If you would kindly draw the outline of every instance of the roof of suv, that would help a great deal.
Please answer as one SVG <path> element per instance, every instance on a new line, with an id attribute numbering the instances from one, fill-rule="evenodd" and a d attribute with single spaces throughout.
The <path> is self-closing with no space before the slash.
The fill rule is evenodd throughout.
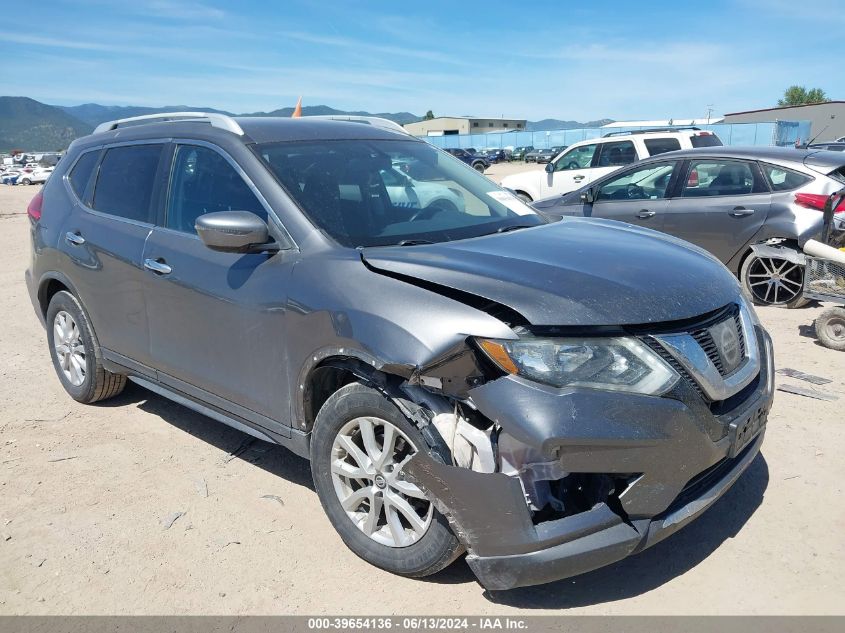
<path id="1" fill-rule="evenodd" d="M 338 120 L 316 117 L 289 118 L 285 117 L 226 117 L 231 127 L 222 127 L 210 119 L 196 118 L 186 118 L 170 120 L 164 118 L 133 121 L 126 121 L 127 125 L 118 125 L 112 129 L 108 129 L 110 124 L 104 124 L 87 137 L 83 137 L 86 142 L 95 139 L 101 142 L 107 139 L 131 140 L 177 136 L 212 138 L 222 133 L 240 137 L 244 143 L 258 143 L 291 141 L 356 139 L 377 140 L 418 140 L 401 132 L 374 125 L 362 120 Z M 238 127 L 243 131 L 243 136 L 234 132 Z"/>

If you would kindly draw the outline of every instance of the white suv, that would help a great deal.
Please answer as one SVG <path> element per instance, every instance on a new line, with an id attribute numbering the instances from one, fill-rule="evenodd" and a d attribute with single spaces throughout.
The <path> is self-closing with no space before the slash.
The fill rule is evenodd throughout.
<path id="1" fill-rule="evenodd" d="M 647 157 L 675 150 L 723 145 L 721 141 L 714 133 L 694 128 L 647 130 L 628 132 L 611 132 L 600 138 L 586 140 L 571 145 L 547 164 L 544 171 L 532 170 L 508 176 L 502 180 L 501 185 L 514 191 L 519 197 L 528 202 L 556 195 L 566 194 L 626 165 Z"/>

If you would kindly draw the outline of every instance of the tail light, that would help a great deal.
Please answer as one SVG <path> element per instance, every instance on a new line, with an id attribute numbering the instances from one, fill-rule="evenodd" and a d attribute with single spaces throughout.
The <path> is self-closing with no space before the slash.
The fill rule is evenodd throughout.
<path id="1" fill-rule="evenodd" d="M 699 176 L 697 171 L 694 167 L 690 172 L 688 178 L 687 187 L 699 187 Z"/>
<path id="2" fill-rule="evenodd" d="M 795 195 L 795 202 L 800 206 L 817 210 L 823 211 L 829 196 L 821 194 L 797 193 Z M 834 211 L 837 213 L 845 212 L 845 199 L 841 199 Z"/>
<path id="3" fill-rule="evenodd" d="M 42 214 L 43 192 L 39 191 L 30 202 L 27 208 L 27 215 L 34 221 L 39 221 Z"/>

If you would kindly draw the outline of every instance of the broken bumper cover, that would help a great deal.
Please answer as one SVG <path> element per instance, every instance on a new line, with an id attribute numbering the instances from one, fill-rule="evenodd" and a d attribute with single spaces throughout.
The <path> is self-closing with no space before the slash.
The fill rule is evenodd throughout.
<path id="1" fill-rule="evenodd" d="M 771 342 L 764 330 L 757 330 L 764 356 L 756 386 L 733 411 L 717 417 L 695 393 L 687 392 L 682 400 L 595 392 L 562 392 L 530 386 L 508 377 L 493 381 L 473 390 L 473 399 L 485 415 L 498 408 L 496 419 L 507 433 L 520 431 L 520 439 L 558 457 L 569 472 L 638 474 L 618 499 L 622 509 L 600 502 L 589 510 L 554 520 L 533 523 L 520 480 L 501 473 L 481 473 L 438 462 L 420 453 L 406 466 L 406 473 L 428 492 L 439 511 L 445 515 L 468 551 L 467 562 L 485 588 L 499 590 L 544 583 L 588 572 L 650 547 L 696 518 L 724 494 L 756 458 L 763 440 L 765 419 L 773 399 Z M 754 429 L 738 451 L 733 428 L 738 422 Z M 722 435 L 715 434 L 714 427 L 722 427 Z"/>

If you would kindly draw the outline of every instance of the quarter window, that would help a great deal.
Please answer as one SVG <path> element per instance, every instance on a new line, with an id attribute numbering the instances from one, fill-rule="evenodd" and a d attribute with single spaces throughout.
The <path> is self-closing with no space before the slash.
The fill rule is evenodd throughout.
<path id="1" fill-rule="evenodd" d="M 610 179 L 597 191 L 596 200 L 652 200 L 665 198 L 675 164 L 674 162 L 652 164 L 631 170 Z"/>
<path id="2" fill-rule="evenodd" d="M 168 198 L 166 226 L 177 231 L 194 233 L 196 220 L 199 216 L 207 213 L 230 210 L 249 211 L 267 221 L 266 211 L 252 191 L 240 175 L 222 155 L 210 148 L 188 145 L 179 145 L 177 149 L 172 172 L 170 191 Z"/>
<path id="3" fill-rule="evenodd" d="M 555 171 L 562 171 L 589 168 L 591 165 L 598 146 L 597 144 L 590 144 L 574 148 L 563 154 L 555 164 Z"/>
<path id="4" fill-rule="evenodd" d="M 761 166 L 765 175 L 774 191 L 788 191 L 799 187 L 809 182 L 812 178 L 804 174 L 779 166 L 763 163 Z"/>
<path id="5" fill-rule="evenodd" d="M 81 155 L 72 169 L 68 177 L 71 187 L 78 197 L 82 199 L 95 166 L 99 155 L 99 151 L 91 151 Z"/>
<path id="6" fill-rule="evenodd" d="M 115 216 L 145 223 L 153 223 L 154 219 L 151 204 L 152 192 L 162 148 L 162 144 L 149 144 L 118 147 L 108 149 L 100 165 L 92 205 L 94 209 Z"/>
<path id="7" fill-rule="evenodd" d="M 680 142 L 675 138 L 657 138 L 645 139 L 644 142 L 650 156 L 677 150 L 681 150 Z"/>
<path id="8" fill-rule="evenodd" d="M 692 161 L 682 193 L 682 197 L 696 197 L 742 195 L 765 192 L 767 188 L 755 174 L 752 164 L 744 161 L 724 160 L 717 159 Z"/>

